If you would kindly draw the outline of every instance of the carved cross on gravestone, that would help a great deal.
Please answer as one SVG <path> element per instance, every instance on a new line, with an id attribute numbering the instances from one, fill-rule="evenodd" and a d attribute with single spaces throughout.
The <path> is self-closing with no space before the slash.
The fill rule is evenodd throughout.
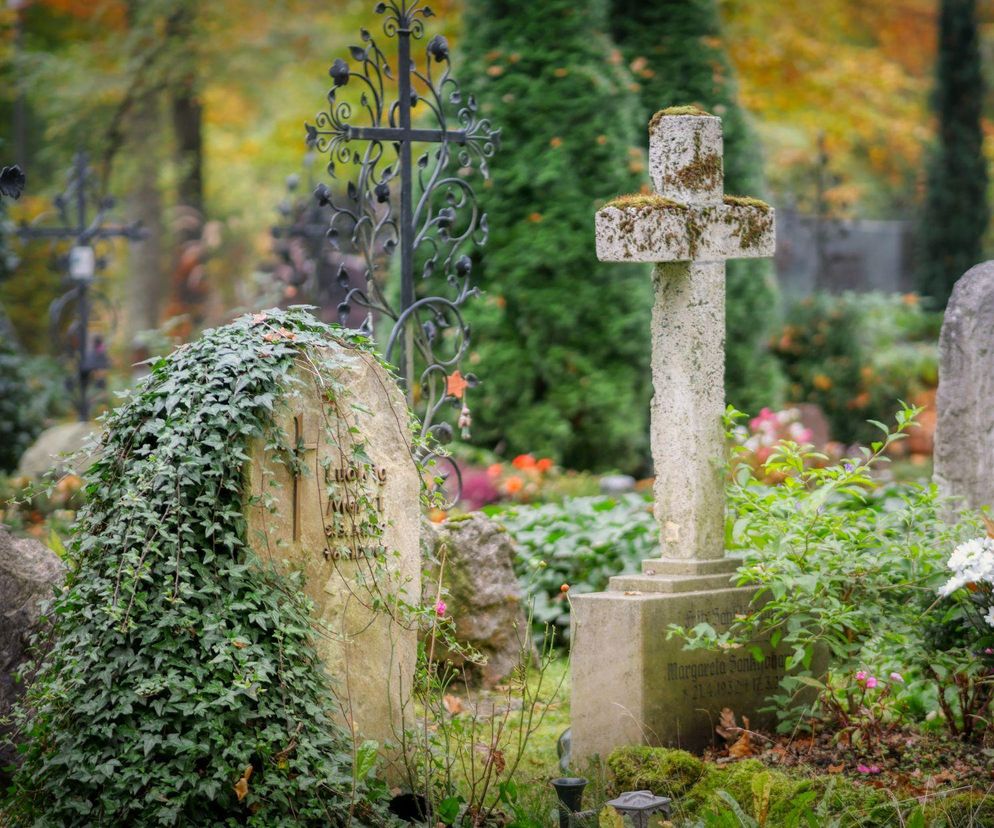
<path id="1" fill-rule="evenodd" d="M 294 541 L 299 541 L 301 537 L 301 473 L 304 462 L 304 452 L 309 451 L 316 451 L 318 447 L 317 441 L 305 442 L 304 433 L 304 414 L 296 414 L 294 418 L 294 455 L 300 469 L 293 476 L 293 509 L 292 532 Z"/>
<path id="2" fill-rule="evenodd" d="M 691 574 L 686 564 L 694 560 L 697 573 L 716 572 L 725 567 L 708 562 L 724 559 L 724 430 L 725 260 L 774 255 L 774 209 L 754 199 L 723 196 L 722 138 L 721 119 L 682 106 L 675 115 L 664 109 L 650 121 L 649 164 L 655 195 L 625 196 L 605 205 L 596 215 L 596 250 L 601 261 L 656 263 L 654 274 L 655 300 L 652 316 L 652 348 L 651 365 L 654 394 L 651 411 L 651 443 L 656 476 L 654 488 L 656 517 L 660 527 L 662 559 L 654 570 L 664 575 L 667 561 L 679 560 L 681 573 Z"/>

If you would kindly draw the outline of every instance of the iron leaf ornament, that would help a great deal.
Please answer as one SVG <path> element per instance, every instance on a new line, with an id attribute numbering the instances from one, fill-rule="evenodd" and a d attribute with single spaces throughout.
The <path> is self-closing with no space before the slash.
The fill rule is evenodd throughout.
<path id="1" fill-rule="evenodd" d="M 368 30 L 360 29 L 361 44 L 349 48 L 349 59 L 337 58 L 328 70 L 332 83 L 326 106 L 305 129 L 308 145 L 330 156 L 327 169 L 332 179 L 345 178 L 344 190 L 321 184 L 314 190 L 318 203 L 331 209 L 327 238 L 336 249 L 360 255 L 365 271 L 355 285 L 343 268 L 339 281 L 348 291 L 338 311 L 344 325 L 354 305 L 367 310 L 362 328 L 371 335 L 375 324 L 390 325 L 383 356 L 398 368 L 410 404 L 422 415 L 422 435 L 443 444 L 453 437 L 451 425 L 434 421 L 444 405 L 456 405 L 463 436 L 468 438 L 471 416 L 465 392 L 479 383 L 473 374 L 463 375 L 458 368 L 469 347 L 470 330 L 462 314 L 463 303 L 479 292 L 472 282 L 472 251 L 486 243 L 489 227 L 469 179 L 475 175 L 489 179 L 488 161 L 499 148 L 500 131 L 481 115 L 474 97 L 464 96 L 451 72 L 449 42 L 435 34 L 412 60 L 412 48 L 425 39 L 425 20 L 433 16 L 430 7 L 404 0 L 391 0 L 375 5 L 386 38 L 397 40 L 395 65 Z M 400 291 L 387 289 L 392 254 L 399 248 Z"/>

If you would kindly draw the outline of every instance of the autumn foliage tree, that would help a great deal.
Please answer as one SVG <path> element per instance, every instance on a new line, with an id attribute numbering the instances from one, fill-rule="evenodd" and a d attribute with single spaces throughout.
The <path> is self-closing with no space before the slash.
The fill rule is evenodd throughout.
<path id="1" fill-rule="evenodd" d="M 724 48 L 716 0 L 612 0 L 611 31 L 635 77 L 641 105 L 641 123 L 646 125 L 653 112 L 669 106 L 695 104 L 723 118 L 725 187 L 727 193 L 762 197 L 765 187 L 759 141 L 739 104 L 735 74 Z M 744 410 L 757 411 L 764 406 L 778 404 L 784 380 L 776 361 L 769 353 L 766 345 L 777 322 L 779 298 L 772 263 L 762 260 L 728 262 L 727 271 L 727 354 L 726 385 L 728 401 Z"/>
<path id="2" fill-rule="evenodd" d="M 478 193 L 492 228 L 478 280 L 486 294 L 470 312 L 474 330 L 473 361 L 483 381 L 476 395 L 474 437 L 512 453 L 530 451 L 547 455 L 574 468 L 635 470 L 647 452 L 648 369 L 647 365 L 651 287 L 649 273 L 641 266 L 599 263 L 592 243 L 594 211 L 608 198 L 640 189 L 646 169 L 638 129 L 638 104 L 619 54 L 606 37 L 607 9 L 605 0 L 471 0 L 467 4 L 460 77 L 502 133 L 502 149 L 492 164 L 493 182 Z"/>
<path id="3" fill-rule="evenodd" d="M 920 233 L 921 249 L 919 278 L 922 293 L 931 297 L 938 307 L 945 307 L 954 284 L 961 275 L 980 260 L 982 241 L 990 216 L 987 194 L 988 173 L 983 151 L 982 110 L 984 93 L 975 0 L 942 0 L 939 31 L 939 46 L 934 97 L 938 137 L 929 165 L 926 199 Z"/>

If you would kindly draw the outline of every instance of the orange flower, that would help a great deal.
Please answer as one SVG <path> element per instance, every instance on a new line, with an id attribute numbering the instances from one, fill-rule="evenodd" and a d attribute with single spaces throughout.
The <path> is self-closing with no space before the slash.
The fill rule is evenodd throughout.
<path id="1" fill-rule="evenodd" d="M 548 471 L 552 469 L 554 465 L 553 459 L 549 458 L 542 458 L 537 461 L 535 465 L 538 471 L 543 473 Z"/>
<path id="2" fill-rule="evenodd" d="M 432 509 L 429 514 L 430 522 L 436 523 L 440 523 L 445 521 L 447 517 L 446 511 L 439 509 Z"/>
<path id="3" fill-rule="evenodd" d="M 817 374 L 813 379 L 813 384 L 818 390 L 826 391 L 830 389 L 833 384 L 831 379 L 827 376 L 823 374 Z"/>
<path id="4" fill-rule="evenodd" d="M 494 463 L 487 467 L 487 475 L 492 478 L 499 477 L 503 469 L 502 464 L 498 463 Z"/>
<path id="5" fill-rule="evenodd" d="M 515 468 L 523 470 L 534 468 L 536 465 L 536 460 L 531 454 L 522 454 L 513 459 L 512 464 Z"/>
<path id="6" fill-rule="evenodd" d="M 519 476 L 512 476 L 506 480 L 504 486 L 506 493 L 513 495 L 514 494 L 522 490 L 524 486 L 524 482 Z"/>

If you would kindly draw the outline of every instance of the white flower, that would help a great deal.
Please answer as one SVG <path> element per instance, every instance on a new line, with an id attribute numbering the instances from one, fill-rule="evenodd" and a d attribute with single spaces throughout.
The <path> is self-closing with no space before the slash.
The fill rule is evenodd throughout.
<path id="1" fill-rule="evenodd" d="M 991 606 L 988 610 L 987 615 L 983 618 L 990 626 L 994 627 L 994 606 Z"/>
<path id="2" fill-rule="evenodd" d="M 994 585 L 994 539 L 986 537 L 967 541 L 959 545 L 952 553 L 946 565 L 954 575 L 939 590 L 939 595 L 946 596 L 969 583 L 985 583 Z"/>

